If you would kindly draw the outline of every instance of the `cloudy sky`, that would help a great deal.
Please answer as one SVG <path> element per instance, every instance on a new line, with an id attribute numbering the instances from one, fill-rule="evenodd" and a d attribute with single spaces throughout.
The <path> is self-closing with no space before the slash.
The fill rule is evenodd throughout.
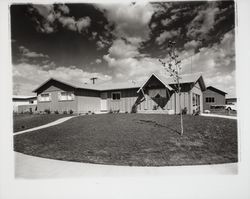
<path id="1" fill-rule="evenodd" d="M 35 5 L 11 5 L 11 33 L 14 94 L 25 95 L 30 95 L 32 90 L 51 77 L 67 81 L 86 83 L 91 83 L 90 77 L 98 77 L 97 83 L 109 82 L 113 83 L 130 81 L 134 80 L 139 81 L 144 80 L 152 72 L 166 74 L 158 59 L 167 59 L 167 45 L 169 41 L 176 41 L 176 50 L 182 60 L 182 74 L 202 72 L 206 85 L 212 85 L 228 93 L 228 97 L 235 97 L 235 55 L 234 12 L 235 6 L 233 1 L 215 2 L 175 2 L 145 3 L 109 4 L 73 4 Z"/>

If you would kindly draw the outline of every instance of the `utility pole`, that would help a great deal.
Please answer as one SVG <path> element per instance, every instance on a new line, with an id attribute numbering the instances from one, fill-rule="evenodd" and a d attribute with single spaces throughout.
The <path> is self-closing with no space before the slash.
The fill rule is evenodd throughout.
<path id="1" fill-rule="evenodd" d="M 97 77 L 93 77 L 89 79 L 92 80 L 93 84 L 95 84 L 95 80 L 99 79 Z"/>

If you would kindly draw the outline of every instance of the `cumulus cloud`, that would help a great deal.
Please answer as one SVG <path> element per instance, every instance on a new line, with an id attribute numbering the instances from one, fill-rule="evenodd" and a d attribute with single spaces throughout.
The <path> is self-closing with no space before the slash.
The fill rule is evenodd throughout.
<path id="1" fill-rule="evenodd" d="M 201 45 L 201 41 L 192 40 L 184 44 L 184 46 L 185 50 L 194 49 L 195 49 Z"/>
<path id="2" fill-rule="evenodd" d="M 125 42 L 125 41 L 121 39 L 118 39 L 114 41 L 112 46 L 110 47 L 109 52 L 109 56 L 116 59 L 127 58 L 138 56 L 140 53 L 138 51 L 137 47 L 136 47 L 133 45 L 126 43 Z"/>
<path id="3" fill-rule="evenodd" d="M 114 28 L 113 34 L 118 38 L 125 38 L 129 41 L 135 43 L 135 41 L 137 45 L 141 42 L 147 40 L 149 37 L 150 30 L 148 26 L 148 25 L 154 12 L 154 9 L 152 5 L 148 3 L 147 4 L 143 3 L 129 4 L 122 3 L 124 4 L 98 4 L 97 7 L 104 12 L 105 15 L 109 21 L 115 25 L 115 30 Z"/>
<path id="4" fill-rule="evenodd" d="M 28 49 L 23 46 L 21 46 L 20 45 L 19 50 L 23 57 L 30 58 L 49 58 L 49 56 L 41 53 L 33 52 L 32 52 Z"/>
<path id="5" fill-rule="evenodd" d="M 89 27 L 91 22 L 91 19 L 88 17 L 83 17 L 85 18 L 81 18 L 76 22 L 76 26 L 78 30 L 78 32 L 82 32 L 83 30 L 87 30 L 87 27 Z"/>
<path id="6" fill-rule="evenodd" d="M 175 15 L 171 15 L 171 17 L 169 18 L 163 19 L 162 18 L 161 23 L 163 26 L 167 26 L 171 24 L 178 18 L 176 14 Z"/>
<path id="7" fill-rule="evenodd" d="M 165 31 L 158 36 L 155 41 L 160 45 L 164 43 L 167 39 L 172 39 L 174 37 L 178 36 L 180 33 L 180 29 L 176 30 Z"/>
<path id="8" fill-rule="evenodd" d="M 97 59 L 95 60 L 96 64 L 98 64 L 102 63 L 102 60 L 101 59 Z"/>
<path id="9" fill-rule="evenodd" d="M 179 51 L 180 58 L 187 58 L 182 61 L 182 73 L 187 73 L 202 72 L 208 87 L 210 85 L 220 88 L 226 92 L 231 94 L 232 97 L 235 97 L 235 56 L 234 31 L 229 31 L 222 38 L 220 43 L 216 43 L 211 47 L 202 47 L 198 53 L 194 53 L 194 50 L 190 49 L 186 49 L 180 52 Z M 188 44 L 186 47 L 192 43 L 195 44 L 195 42 L 187 43 Z"/>
<path id="10" fill-rule="evenodd" d="M 72 16 L 67 16 L 70 12 L 69 8 L 65 5 L 63 4 L 49 5 L 45 5 L 35 4 L 37 5 L 32 5 L 32 7 L 30 10 L 31 14 L 32 13 L 36 10 L 41 17 L 43 18 L 40 19 L 39 17 L 39 19 L 33 16 L 33 20 L 37 23 L 37 28 L 36 26 L 37 31 L 45 33 L 52 33 L 56 31 L 57 29 L 57 21 L 65 28 L 72 31 L 77 31 L 81 33 L 86 30 L 90 26 L 91 22 L 91 20 L 88 16 L 80 18 L 77 20 Z"/>
<path id="11" fill-rule="evenodd" d="M 99 82 L 103 82 L 108 81 L 112 79 L 111 76 L 105 75 L 101 73 L 93 73 L 87 72 L 73 66 L 71 67 L 65 67 L 61 66 L 54 69 L 44 70 L 45 66 L 42 67 L 38 65 L 33 65 L 24 63 L 20 63 L 22 64 L 13 65 L 13 83 L 14 81 L 13 90 L 14 94 L 27 95 L 33 94 L 30 92 L 33 90 L 42 83 L 48 79 L 52 77 L 53 77 L 60 80 L 84 85 L 85 81 L 90 83 L 89 77 L 97 77 Z"/>
<path id="12" fill-rule="evenodd" d="M 190 38 L 195 38 L 199 37 L 201 38 L 205 38 L 211 30 L 213 30 L 215 23 L 215 18 L 218 13 L 219 13 L 219 9 L 220 8 L 216 7 L 216 4 L 212 4 L 212 6 L 210 6 L 204 10 L 200 10 L 196 16 L 187 26 L 188 27 L 187 36 Z"/>

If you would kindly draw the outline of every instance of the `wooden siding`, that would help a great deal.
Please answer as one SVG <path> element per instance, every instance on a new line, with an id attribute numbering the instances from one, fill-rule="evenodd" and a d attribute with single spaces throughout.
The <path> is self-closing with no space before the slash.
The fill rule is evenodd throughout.
<path id="1" fill-rule="evenodd" d="M 107 92 L 107 102 L 108 110 L 116 111 L 118 110 L 121 112 L 131 112 L 132 108 L 136 101 L 139 95 L 137 92 L 138 89 L 122 89 L 124 90 L 120 90 L 106 91 L 104 92 Z M 121 94 L 121 99 L 119 100 L 113 100 L 111 94 L 114 92 L 120 92 Z"/>
<path id="2" fill-rule="evenodd" d="M 51 81 L 49 82 L 40 88 L 39 89 L 37 92 L 37 94 L 39 94 L 44 92 L 59 91 L 57 90 L 66 91 L 70 91 L 74 90 L 74 88 L 69 86 L 56 81 Z"/>
<path id="3" fill-rule="evenodd" d="M 39 111 L 43 111 L 46 109 L 48 109 L 53 112 L 55 111 L 59 111 L 61 113 L 64 111 L 68 111 L 73 110 L 74 113 L 78 112 L 77 111 L 77 104 L 76 95 L 74 99 L 75 100 L 61 101 L 58 98 L 58 93 L 64 90 L 58 89 L 56 91 L 54 87 L 53 89 L 54 89 L 53 91 L 49 91 L 50 89 L 43 92 L 44 93 L 50 93 L 51 95 L 51 100 L 47 102 L 41 102 L 38 100 L 37 106 L 37 110 Z"/>
<path id="4" fill-rule="evenodd" d="M 78 113 L 96 112 L 99 112 L 100 110 L 100 93 L 101 92 L 92 90 L 84 89 L 77 89 L 75 93 L 76 94 L 77 106 Z"/>
<path id="5" fill-rule="evenodd" d="M 226 101 L 225 99 L 225 95 L 223 95 L 214 91 L 207 89 L 207 90 L 203 92 L 203 96 L 204 110 L 208 110 L 210 109 L 210 105 L 224 105 Z M 214 97 L 214 102 L 207 103 L 205 100 L 206 100 L 206 97 Z"/>
<path id="6" fill-rule="evenodd" d="M 192 114 L 194 110 L 192 98 L 193 94 L 198 94 L 200 97 L 200 111 L 203 112 L 203 93 L 201 89 L 200 84 L 197 82 L 192 88 L 190 94 L 190 99 L 191 109 L 191 113 L 189 114 Z"/>
<path id="7" fill-rule="evenodd" d="M 26 105 L 19 105 L 18 107 L 18 111 L 16 112 L 20 113 L 33 112 L 35 112 L 36 111 L 37 105 L 35 104 L 30 104 Z"/>
<path id="8" fill-rule="evenodd" d="M 77 102 L 77 107 L 78 113 L 96 112 L 99 112 L 100 110 L 100 98 L 98 97 L 81 96 L 76 96 Z"/>

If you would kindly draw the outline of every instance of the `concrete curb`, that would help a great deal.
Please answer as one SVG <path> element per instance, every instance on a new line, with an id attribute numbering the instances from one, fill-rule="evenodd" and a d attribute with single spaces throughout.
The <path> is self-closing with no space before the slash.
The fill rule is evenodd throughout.
<path id="1" fill-rule="evenodd" d="M 72 118 L 76 117 L 78 116 L 71 116 L 67 117 L 61 118 L 53 122 L 40 126 L 25 130 L 14 133 L 14 136 L 17 135 L 32 131 L 33 131 L 45 128 L 56 125 L 60 124 Z"/>

